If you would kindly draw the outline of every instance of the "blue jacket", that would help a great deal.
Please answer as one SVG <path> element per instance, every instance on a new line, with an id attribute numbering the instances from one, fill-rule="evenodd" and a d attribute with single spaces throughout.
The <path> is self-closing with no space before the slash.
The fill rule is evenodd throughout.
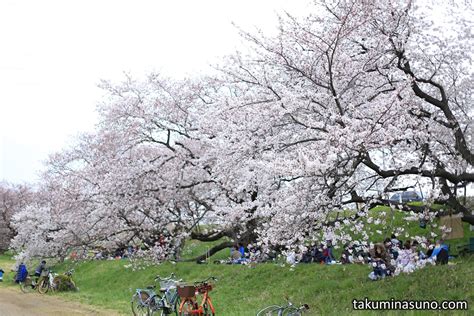
<path id="1" fill-rule="evenodd" d="M 438 256 L 439 252 L 443 249 L 445 249 L 448 253 L 449 251 L 449 249 L 447 245 L 446 244 L 442 244 L 442 245 L 439 246 L 441 247 L 435 247 L 435 248 L 432 253 L 430 257 L 431 258 L 436 257 L 434 256 Z"/>
<path id="2" fill-rule="evenodd" d="M 24 265 L 23 263 L 19 265 L 16 278 L 15 281 L 18 282 L 24 282 L 27 276 L 28 276 L 28 272 L 25 263 Z"/>

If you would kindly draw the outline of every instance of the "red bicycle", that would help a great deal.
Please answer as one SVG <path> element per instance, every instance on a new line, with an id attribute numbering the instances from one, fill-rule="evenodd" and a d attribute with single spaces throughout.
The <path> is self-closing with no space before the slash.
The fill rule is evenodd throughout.
<path id="1" fill-rule="evenodd" d="M 210 277 L 205 280 L 196 282 L 195 281 L 194 285 L 182 285 L 178 286 L 178 294 L 181 299 L 181 303 L 178 310 L 179 315 L 186 316 L 192 315 L 207 316 L 215 316 L 215 310 L 211 298 L 209 294 L 213 287 L 211 283 L 209 283 L 210 280 L 217 281 L 216 277 Z M 198 304 L 197 295 L 202 294 L 202 299 L 200 304 Z"/>

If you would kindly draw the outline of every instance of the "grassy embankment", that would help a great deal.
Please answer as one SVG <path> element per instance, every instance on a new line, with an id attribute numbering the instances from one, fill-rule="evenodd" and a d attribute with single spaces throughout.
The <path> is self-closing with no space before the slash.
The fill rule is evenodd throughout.
<path id="1" fill-rule="evenodd" d="M 454 259 L 454 265 L 440 266 L 431 266 L 408 275 L 403 275 L 375 282 L 369 281 L 367 275 L 370 271 L 370 267 L 359 265 L 335 265 L 329 266 L 313 264 L 306 265 L 300 264 L 293 268 L 270 263 L 258 265 L 254 268 L 237 265 L 229 265 L 182 263 L 175 264 L 167 263 L 137 271 L 123 267 L 128 264 L 128 260 L 92 261 L 75 264 L 75 280 L 81 290 L 77 292 L 55 294 L 65 298 L 120 311 L 130 315 L 130 299 L 135 288 L 151 284 L 155 274 L 167 275 L 172 272 L 187 281 L 198 280 L 214 274 L 219 280 L 213 292 L 212 297 L 219 315 L 255 315 L 255 312 L 266 305 L 284 303 L 286 294 L 294 304 L 307 303 L 312 307 L 309 315 L 325 315 L 354 313 L 351 300 L 367 298 L 374 300 L 388 299 L 415 300 L 468 300 L 470 310 L 463 313 L 472 315 L 474 308 L 474 256 Z M 416 222 L 402 224 L 402 214 L 395 214 L 393 226 L 404 225 L 410 234 L 430 234 L 430 230 L 419 228 Z M 192 257 L 205 251 L 208 246 L 197 242 L 190 242 L 184 252 L 185 256 Z M 474 234 L 469 231 L 469 226 L 465 224 L 465 238 L 450 242 L 453 254 L 458 244 L 466 243 L 468 238 Z M 7 270 L 12 263 L 10 256 L 4 255 L 0 257 L 0 266 Z M 64 271 L 71 267 L 71 262 L 56 266 L 55 271 Z M 375 241 L 383 238 L 386 233 L 378 234 L 375 227 L 371 238 Z M 211 258 L 211 263 L 214 259 L 226 257 L 228 253 L 224 251 Z M 418 311 L 409 313 L 413 315 L 435 313 Z M 12 276 L 11 272 L 2 286 L 7 286 Z M 458 310 L 455 314 L 464 314 Z"/>
<path id="2" fill-rule="evenodd" d="M 77 292 L 57 294 L 65 298 L 120 311 L 126 314 L 130 312 L 129 302 L 134 288 L 151 284 L 154 274 L 167 275 L 172 272 L 186 280 L 198 280 L 206 276 L 213 275 L 219 279 L 212 296 L 219 315 L 252 315 L 260 308 L 269 304 L 282 303 L 286 294 L 295 303 L 309 303 L 313 309 L 310 315 L 342 314 L 353 313 L 351 301 L 355 298 L 384 299 L 436 300 L 467 300 L 472 313 L 474 300 L 474 258 L 457 259 L 456 265 L 428 267 L 409 275 L 404 275 L 376 282 L 368 281 L 367 276 L 370 270 L 367 266 L 355 265 L 342 266 L 338 265 L 328 266 L 313 264 L 296 266 L 293 271 L 288 266 L 284 267 L 273 264 L 262 264 L 254 268 L 237 265 L 198 265 L 191 263 L 180 263 L 175 265 L 168 263 L 135 272 L 123 267 L 128 261 L 94 261 L 82 263 L 76 266 L 75 280 L 81 289 Z M 9 260 L 2 257 L 2 264 Z"/>

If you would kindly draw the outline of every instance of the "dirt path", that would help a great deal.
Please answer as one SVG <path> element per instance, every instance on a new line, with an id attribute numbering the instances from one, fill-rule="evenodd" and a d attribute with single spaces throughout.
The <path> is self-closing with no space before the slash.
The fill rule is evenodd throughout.
<path id="1" fill-rule="evenodd" d="M 69 316 L 77 316 L 92 315 L 105 316 L 120 315 L 116 312 L 112 311 L 100 310 L 96 308 L 78 303 L 65 301 L 53 296 L 47 295 L 42 295 L 35 293 L 24 294 L 19 289 L 2 287 L 0 290 L 0 316 Z"/>

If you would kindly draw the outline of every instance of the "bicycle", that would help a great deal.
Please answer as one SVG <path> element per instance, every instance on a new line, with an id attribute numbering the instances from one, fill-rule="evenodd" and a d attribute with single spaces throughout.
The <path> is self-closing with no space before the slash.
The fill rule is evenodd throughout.
<path id="1" fill-rule="evenodd" d="M 287 305 L 282 306 L 278 305 L 274 305 L 268 306 L 258 312 L 257 311 L 257 316 L 301 316 L 304 311 L 309 310 L 309 306 L 308 304 L 304 304 L 300 306 L 296 306 L 294 305 L 289 301 L 288 300 Z"/>
<path id="2" fill-rule="evenodd" d="M 77 290 L 77 288 L 75 282 L 72 277 L 73 273 L 74 273 L 74 269 L 69 270 L 63 274 L 59 275 L 54 275 L 52 286 L 54 290 L 62 291 L 71 290 Z"/>
<path id="3" fill-rule="evenodd" d="M 34 290 L 38 291 L 39 292 L 40 285 L 48 274 L 47 270 L 44 270 L 39 276 L 35 274 L 34 276 L 32 275 L 27 275 L 25 279 L 24 280 L 19 282 L 20 288 L 23 293 L 29 293 Z"/>
<path id="4" fill-rule="evenodd" d="M 19 283 L 21 291 L 24 293 L 29 293 L 33 290 L 37 290 L 38 284 L 38 282 L 28 275 L 25 279 L 24 281 L 20 281 Z"/>
<path id="5" fill-rule="evenodd" d="M 160 289 L 161 295 L 155 292 L 156 285 L 149 286 L 145 289 L 136 289 L 131 301 L 131 306 L 133 314 L 136 316 L 148 315 L 146 316 L 156 315 L 161 311 L 160 315 L 169 315 L 173 312 L 177 314 L 177 307 L 179 306 L 180 300 L 176 290 L 177 284 L 180 280 L 176 280 L 174 274 L 172 274 L 168 277 L 164 278 L 157 276 L 154 281 L 160 283 Z"/>
<path id="6" fill-rule="evenodd" d="M 54 273 L 50 270 L 45 270 L 45 271 L 41 273 L 40 279 L 38 280 L 38 284 L 37 288 L 39 293 L 41 294 L 45 294 L 46 293 L 51 289 L 52 291 L 55 290 L 54 282 L 54 278 L 58 275 Z"/>
<path id="7" fill-rule="evenodd" d="M 216 277 L 210 277 L 205 280 L 195 282 L 194 285 L 183 285 L 178 287 L 178 294 L 182 301 L 179 307 L 178 313 L 182 316 L 196 315 L 203 316 L 215 316 L 215 310 L 210 296 L 209 295 L 209 291 L 211 291 L 213 287 L 208 281 L 210 280 L 217 281 Z M 199 306 L 197 301 L 196 294 L 202 294 L 203 296 L 201 304 Z"/>

